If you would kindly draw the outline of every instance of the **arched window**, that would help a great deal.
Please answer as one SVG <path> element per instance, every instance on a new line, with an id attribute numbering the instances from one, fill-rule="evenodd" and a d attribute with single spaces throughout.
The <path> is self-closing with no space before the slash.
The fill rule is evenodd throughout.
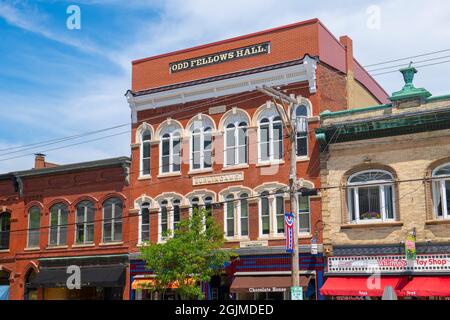
<path id="1" fill-rule="evenodd" d="M 193 213 L 197 213 L 197 212 L 199 209 L 199 198 L 197 197 L 193 197 L 190 202 L 191 202 L 191 208 Z"/>
<path id="2" fill-rule="evenodd" d="M 180 171 L 181 159 L 181 129 L 177 126 L 171 125 L 164 128 L 161 133 L 160 150 L 160 164 L 160 173 L 172 173 Z"/>
<path id="3" fill-rule="evenodd" d="M 273 115 L 268 117 L 262 117 L 258 124 L 259 132 L 259 162 L 268 162 L 272 161 L 281 160 L 283 156 L 283 128 L 282 119 L 277 115 Z"/>
<path id="4" fill-rule="evenodd" d="M 450 164 L 445 164 L 435 169 L 432 174 L 433 180 L 433 202 L 434 210 L 436 218 L 441 219 L 446 219 L 450 218 Z"/>
<path id="5" fill-rule="evenodd" d="M 310 231 L 310 201 L 309 196 L 302 195 L 300 191 L 297 195 L 298 203 L 298 219 L 299 223 L 298 224 L 300 233 L 309 233 Z"/>
<path id="6" fill-rule="evenodd" d="M 34 279 L 36 278 L 37 274 L 32 268 L 30 268 L 25 277 L 24 292 L 24 300 L 38 300 L 38 289 L 36 288 L 31 288 L 31 284 Z"/>
<path id="7" fill-rule="evenodd" d="M 234 237 L 235 235 L 235 207 L 234 198 L 233 194 L 229 194 L 226 198 L 226 218 L 225 229 L 225 233 L 227 237 Z"/>
<path id="8" fill-rule="evenodd" d="M 39 247 L 40 241 L 40 213 L 41 215 L 40 209 L 38 206 L 34 206 L 29 209 L 28 214 L 28 240 L 27 247 L 30 248 L 34 248 Z"/>
<path id="9" fill-rule="evenodd" d="M 380 170 L 370 170 L 356 173 L 349 177 L 348 182 L 348 205 L 351 222 L 367 222 L 391 220 L 395 219 L 394 192 L 394 180 L 392 176 L 389 172 Z"/>
<path id="10" fill-rule="evenodd" d="M 191 170 L 198 170 L 210 168 L 212 167 L 212 122 L 208 118 L 204 118 L 201 120 L 196 120 L 190 125 L 191 139 Z"/>
<path id="11" fill-rule="evenodd" d="M 304 105 L 300 105 L 295 108 L 295 113 L 297 125 L 296 142 L 296 156 L 308 156 L 308 107 Z"/>
<path id="12" fill-rule="evenodd" d="M 76 209 L 76 231 L 75 240 L 76 244 L 86 244 L 93 243 L 94 239 L 94 214 L 95 212 L 93 203 L 90 201 L 82 201 L 77 204 Z"/>
<path id="13" fill-rule="evenodd" d="M 146 176 L 150 175 L 151 155 L 151 133 L 150 129 L 147 129 L 142 132 L 141 137 L 141 166 L 140 175 L 142 176 Z"/>
<path id="14" fill-rule="evenodd" d="M 122 241 L 122 201 L 117 198 L 110 198 L 104 202 L 103 207 L 103 242 L 111 242 Z"/>
<path id="15" fill-rule="evenodd" d="M 275 215 L 276 221 L 276 233 L 279 234 L 283 234 L 284 232 L 284 191 L 279 189 L 276 193 L 275 197 L 276 207 Z"/>
<path id="16" fill-rule="evenodd" d="M 140 207 L 140 236 L 139 243 L 150 241 L 150 210 L 149 212 L 150 204 L 147 202 L 143 202 Z"/>
<path id="17" fill-rule="evenodd" d="M 238 209 L 238 214 L 240 218 L 240 235 L 243 236 L 248 236 L 249 234 L 249 219 L 248 210 L 249 212 L 248 203 L 248 195 L 247 193 L 243 193 L 240 195 L 240 199 Z"/>
<path id="18" fill-rule="evenodd" d="M 66 205 L 62 203 L 54 204 L 50 209 L 50 221 L 49 244 L 51 246 L 59 246 L 67 244 L 67 236 L 68 214 L 68 209 Z"/>
<path id="19" fill-rule="evenodd" d="M 160 239 L 163 240 L 167 239 L 168 235 L 168 202 L 167 200 L 163 200 L 160 204 L 160 231 Z"/>
<path id="20" fill-rule="evenodd" d="M 241 164 L 244 164 L 248 162 L 248 144 L 247 129 L 248 125 L 246 121 L 241 121 L 243 120 L 239 118 L 231 117 L 225 122 L 225 139 L 224 143 L 225 147 L 225 166 L 229 166 Z"/>
<path id="21" fill-rule="evenodd" d="M 9 249 L 10 235 L 10 217 L 11 217 L 9 212 L 2 212 L 4 213 L 0 213 L 0 250 L 5 250 Z"/>
<path id="22" fill-rule="evenodd" d="M 172 203 L 173 207 L 173 230 L 175 230 L 178 226 L 181 220 L 181 215 L 180 200 L 178 199 L 174 199 Z"/>
<path id="23" fill-rule="evenodd" d="M 270 231 L 270 213 L 269 192 L 267 191 L 263 191 L 260 195 L 260 234 L 263 235 L 269 235 Z"/>

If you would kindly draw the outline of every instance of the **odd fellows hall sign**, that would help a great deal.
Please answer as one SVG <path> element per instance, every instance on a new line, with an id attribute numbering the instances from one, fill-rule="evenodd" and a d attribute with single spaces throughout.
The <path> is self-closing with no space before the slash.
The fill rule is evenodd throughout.
<path id="1" fill-rule="evenodd" d="M 270 51 L 270 42 L 262 43 L 240 48 L 224 51 L 204 56 L 183 60 L 171 63 L 169 65 L 170 72 L 173 73 L 197 68 L 215 64 L 221 63 L 238 59 L 243 58 L 250 57 L 263 54 L 268 54 Z"/>

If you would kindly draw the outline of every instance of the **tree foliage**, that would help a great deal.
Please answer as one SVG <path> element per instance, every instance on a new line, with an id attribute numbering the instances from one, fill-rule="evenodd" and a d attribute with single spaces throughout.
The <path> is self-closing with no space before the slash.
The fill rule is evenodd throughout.
<path id="1" fill-rule="evenodd" d="M 155 275 L 154 284 L 145 288 L 153 291 L 164 292 L 167 288 L 174 287 L 176 293 L 184 299 L 203 299 L 204 297 L 201 288 L 201 282 L 209 282 L 212 276 L 221 272 L 225 263 L 236 255 L 230 250 L 224 250 L 222 247 L 224 240 L 222 229 L 205 209 L 195 209 L 193 213 L 188 219 L 182 219 L 173 232 L 173 237 L 169 237 L 170 231 L 166 234 L 161 236 L 168 238 L 165 242 L 156 244 L 147 244 L 141 248 L 141 253 L 142 259 L 146 261 L 147 268 L 151 270 Z"/>

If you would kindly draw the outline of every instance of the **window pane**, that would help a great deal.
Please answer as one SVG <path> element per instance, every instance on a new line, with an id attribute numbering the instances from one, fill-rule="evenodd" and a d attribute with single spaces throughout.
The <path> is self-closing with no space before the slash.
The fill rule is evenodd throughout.
<path id="1" fill-rule="evenodd" d="M 165 173 L 170 172 L 170 157 L 168 156 L 162 156 L 162 172 Z"/>
<path id="2" fill-rule="evenodd" d="M 143 143 L 143 155 L 142 153 L 143 158 L 149 158 L 150 156 L 150 144 L 146 142 L 147 143 Z"/>
<path id="3" fill-rule="evenodd" d="M 280 123 L 274 123 L 273 126 L 273 140 L 274 138 L 273 145 L 274 155 L 274 159 L 281 159 L 282 157 L 282 148 L 283 150 L 282 143 L 282 124 Z"/>
<path id="4" fill-rule="evenodd" d="M 262 198 L 261 199 L 261 213 L 262 229 L 262 233 L 265 234 L 269 234 L 270 230 L 270 220 L 269 213 L 270 215 L 269 206 L 269 202 L 268 198 L 264 197 Z"/>
<path id="5" fill-rule="evenodd" d="M 63 226 L 61 226 L 60 229 L 60 234 L 59 245 L 66 245 L 67 243 L 67 227 Z"/>
<path id="6" fill-rule="evenodd" d="M 350 211 L 350 216 L 352 221 L 355 221 L 356 219 L 355 205 L 354 192 L 355 189 L 351 188 L 349 190 L 348 188 L 349 195 L 348 202 L 348 207 Z"/>
<path id="7" fill-rule="evenodd" d="M 149 239 L 149 211 L 148 207 L 142 207 L 141 212 L 141 241 L 148 241 Z"/>
<path id="8" fill-rule="evenodd" d="M 176 204 L 175 204 L 173 208 L 174 213 L 173 215 L 174 223 L 175 228 L 177 225 L 181 220 L 181 213 L 180 206 Z"/>
<path id="9" fill-rule="evenodd" d="M 300 213 L 299 216 L 299 232 L 309 232 L 310 230 L 310 217 L 309 212 L 304 212 L 306 213 Z"/>
<path id="10" fill-rule="evenodd" d="M 384 186 L 385 206 L 386 219 L 392 219 L 394 218 L 393 201 L 393 193 L 392 186 Z"/>
<path id="11" fill-rule="evenodd" d="M 297 156 L 307 156 L 308 152 L 307 147 L 307 134 L 305 133 L 297 133 L 297 139 L 296 143 L 297 151 Z"/>
<path id="12" fill-rule="evenodd" d="M 6 212 L 0 214 L 0 250 L 7 249 L 9 248 L 10 236 L 10 214 Z"/>
<path id="13" fill-rule="evenodd" d="M 283 233 L 284 231 L 284 201 L 283 197 L 277 196 L 276 199 L 276 210 L 277 229 L 277 233 Z"/>
<path id="14" fill-rule="evenodd" d="M 236 149 L 233 147 L 231 148 L 227 148 L 226 151 L 226 164 L 229 165 L 234 165 L 235 163 L 235 153 Z"/>
<path id="15" fill-rule="evenodd" d="M 261 161 L 265 161 L 269 160 L 270 155 L 269 142 L 269 125 L 267 124 L 263 124 L 265 125 L 261 125 L 260 134 L 260 143 Z"/>
<path id="16" fill-rule="evenodd" d="M 163 206 L 161 208 L 161 237 L 165 237 L 165 234 L 168 230 L 168 224 L 167 226 L 168 220 L 167 220 L 168 218 L 167 207 Z"/>
<path id="17" fill-rule="evenodd" d="M 360 220 L 376 219 L 380 219 L 381 217 L 380 202 L 380 198 L 379 187 L 375 186 L 376 187 L 366 187 L 362 188 L 362 187 L 358 188 L 359 206 Z"/>
<path id="18" fill-rule="evenodd" d="M 204 151 L 204 168 L 210 168 L 212 165 L 212 152 L 210 151 Z"/>
<path id="19" fill-rule="evenodd" d="M 121 241 L 122 239 L 122 221 L 120 220 L 114 222 L 114 230 L 113 241 Z"/>
<path id="20" fill-rule="evenodd" d="M 86 243 L 95 241 L 94 240 L 94 225 L 92 222 L 91 224 L 87 224 L 87 232 L 85 241 Z"/>
<path id="21" fill-rule="evenodd" d="M 51 227 L 50 230 L 50 237 L 49 244 L 52 245 L 57 245 L 57 236 L 58 228 L 56 227 Z"/>
<path id="22" fill-rule="evenodd" d="M 241 235 L 243 236 L 247 236 L 248 234 L 248 203 L 246 199 L 243 199 L 241 200 L 240 201 L 241 226 Z"/>
<path id="23" fill-rule="evenodd" d="M 112 224 L 110 220 L 107 223 L 105 220 L 104 224 L 103 235 L 103 240 L 104 242 L 108 242 L 112 240 Z"/>
<path id="24" fill-rule="evenodd" d="M 175 137 L 173 141 L 173 171 L 176 172 L 180 170 L 181 158 L 181 145 L 179 137 Z"/>

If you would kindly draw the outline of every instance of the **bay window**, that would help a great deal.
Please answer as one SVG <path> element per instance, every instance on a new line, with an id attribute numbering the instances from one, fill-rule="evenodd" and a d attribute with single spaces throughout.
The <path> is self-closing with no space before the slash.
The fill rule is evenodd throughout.
<path id="1" fill-rule="evenodd" d="M 359 223 L 360 222 L 379 222 L 393 220 L 395 219 L 394 182 L 392 175 L 388 172 L 380 170 L 370 170 L 357 173 L 349 177 L 348 182 L 348 186 L 347 199 L 349 211 L 349 215 L 351 222 Z"/>

